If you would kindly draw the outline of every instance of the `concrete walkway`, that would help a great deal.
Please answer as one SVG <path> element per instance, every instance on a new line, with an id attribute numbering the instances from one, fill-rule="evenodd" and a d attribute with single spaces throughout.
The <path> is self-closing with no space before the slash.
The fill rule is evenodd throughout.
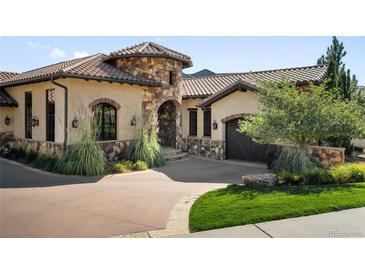
<path id="1" fill-rule="evenodd" d="M 213 161 L 195 158 L 169 163 L 163 168 L 134 173 L 95 177 L 64 176 L 40 171 L 9 161 L 0 158 L 0 237 L 107 237 L 130 233 L 164 229 L 169 218 L 171 211 L 179 200 L 194 193 L 201 193 L 213 189 L 225 187 L 229 183 L 237 182 L 242 175 L 266 172 L 264 168 L 247 167 L 241 164 Z"/>
<path id="2" fill-rule="evenodd" d="M 281 220 L 266 222 L 250 225 L 239 226 L 200 232 L 175 237 L 196 238 L 281 238 L 365 238 L 365 207 L 335 212 Z"/>

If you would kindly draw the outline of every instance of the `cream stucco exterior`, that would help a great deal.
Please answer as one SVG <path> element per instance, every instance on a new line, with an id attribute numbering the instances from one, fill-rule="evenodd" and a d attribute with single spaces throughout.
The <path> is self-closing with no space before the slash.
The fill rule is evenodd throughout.
<path id="1" fill-rule="evenodd" d="M 257 93 L 250 91 L 244 92 L 236 91 L 215 102 L 211 106 L 211 118 L 212 124 L 215 120 L 219 126 L 216 130 L 212 128 L 211 133 L 211 139 L 225 141 L 225 125 L 221 120 L 229 116 L 242 113 L 249 114 L 254 114 L 259 112 L 259 105 L 257 95 Z M 182 102 L 182 114 L 183 136 L 184 138 L 189 136 L 189 109 L 197 109 L 197 138 L 204 138 L 203 133 L 204 124 L 203 117 L 204 112 L 202 108 L 198 108 L 197 106 L 202 99 L 198 98 L 199 99 L 184 99 Z"/>
<path id="2" fill-rule="evenodd" d="M 221 120 L 229 116 L 242 113 L 249 114 L 254 114 L 259 112 L 259 104 L 257 96 L 257 93 L 250 91 L 242 92 L 244 91 L 235 91 L 227 96 L 215 102 L 211 105 L 212 119 L 212 124 L 215 120 L 218 124 L 218 128 L 212 131 L 212 140 L 225 140 L 225 125 Z"/>
<path id="3" fill-rule="evenodd" d="M 120 105 L 117 115 L 117 140 L 131 140 L 135 138 L 135 134 L 142 125 L 142 103 L 143 89 L 141 86 L 125 84 L 93 81 L 88 81 L 80 79 L 75 79 L 68 78 L 56 80 L 59 83 L 68 87 L 68 143 L 74 143 L 77 139 L 78 133 L 77 129 L 72 128 L 72 120 L 76 117 L 82 123 L 84 118 L 89 118 L 91 114 L 90 104 L 94 101 L 101 98 L 111 99 Z M 0 117 L 3 122 L 7 114 L 11 120 L 11 124 L 3 129 L 3 124 L 1 127 L 1 132 L 14 131 L 14 137 L 21 139 L 25 138 L 25 111 L 24 106 L 25 96 L 25 92 L 32 92 L 32 116 L 39 118 L 39 126 L 32 127 L 32 136 L 31 140 L 45 142 L 46 140 L 46 90 L 51 89 L 55 89 L 55 143 L 63 143 L 64 139 L 64 89 L 55 85 L 50 81 L 38 83 L 18 86 L 6 88 L 7 92 L 18 102 L 19 106 L 16 108 L 0 108 Z M 131 121 L 134 116 L 136 119 L 136 126 L 131 126 Z"/>
<path id="4" fill-rule="evenodd" d="M 75 117 L 80 120 L 85 117 L 90 117 L 91 113 L 91 108 L 88 106 L 94 101 L 103 98 L 110 99 L 116 102 L 120 107 L 117 111 L 117 140 L 131 140 L 135 138 L 138 131 L 142 126 L 142 99 L 144 91 L 141 86 L 125 84 L 91 81 L 87 81 L 80 79 L 66 79 L 65 84 L 69 89 L 69 108 L 68 112 L 69 134 L 69 143 L 75 142 L 78 138 L 78 131 L 72 128 L 72 121 Z M 135 117 L 136 121 L 136 126 L 131 126 L 131 120 Z M 85 109 L 88 113 L 84 113 Z"/>
<path id="5" fill-rule="evenodd" d="M 13 108 L 13 128 L 15 137 L 21 139 L 25 139 L 25 110 L 24 106 L 25 98 L 25 92 L 32 92 L 32 116 L 39 118 L 39 126 L 32 127 L 32 140 L 37 141 L 46 141 L 46 89 L 55 89 L 55 98 L 56 102 L 55 107 L 55 143 L 62 143 L 64 135 L 63 126 L 64 93 L 64 90 L 54 85 L 51 81 L 43 82 L 12 87 L 6 88 L 7 92 L 17 101 L 19 106 L 17 108 Z M 3 108 L 1 108 L 1 112 L 3 112 Z"/>
<path id="6" fill-rule="evenodd" d="M 3 107 L 1 108 L 0 109 L 0 133 L 5 132 L 12 132 L 14 131 L 15 119 L 15 109 L 11 107 Z M 5 125 L 5 119 L 6 117 L 10 118 L 10 123 L 9 125 Z"/>
<path id="7" fill-rule="evenodd" d="M 197 104 L 203 99 L 197 98 L 199 99 L 186 99 L 182 100 L 182 124 L 183 138 L 189 136 L 189 109 L 197 109 L 197 136 L 195 137 L 202 138 L 203 136 L 203 113 L 202 109 L 197 107 Z"/>

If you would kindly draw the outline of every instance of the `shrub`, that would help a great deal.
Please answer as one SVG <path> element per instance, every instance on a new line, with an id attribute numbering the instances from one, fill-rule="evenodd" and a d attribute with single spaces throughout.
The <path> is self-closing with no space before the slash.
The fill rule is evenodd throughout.
<path id="1" fill-rule="evenodd" d="M 14 147 L 9 150 L 5 155 L 5 157 L 11 159 L 15 159 L 24 158 L 26 154 L 25 150 L 21 147 L 20 146 L 18 147 Z"/>
<path id="2" fill-rule="evenodd" d="M 118 163 L 113 166 L 113 171 L 119 173 L 124 173 L 128 171 L 131 171 L 133 168 L 133 163 L 130 161 L 124 161 L 119 163 Z"/>
<path id="3" fill-rule="evenodd" d="M 274 171 L 279 173 L 284 171 L 290 173 L 299 173 L 301 174 L 306 171 L 317 167 L 315 160 L 310 156 L 308 154 L 305 150 L 300 148 L 296 146 L 287 146 L 282 148 L 280 153 L 276 160 L 272 163 L 271 167 Z"/>
<path id="4" fill-rule="evenodd" d="M 54 158 L 44 154 L 40 154 L 38 157 L 32 164 L 33 167 L 46 170 L 49 171 L 53 171 L 57 162 L 58 158 Z"/>
<path id="5" fill-rule="evenodd" d="M 309 170 L 305 171 L 303 175 L 305 184 L 328 184 L 333 182 L 332 176 L 328 170 L 320 168 L 316 168 Z"/>
<path id="6" fill-rule="evenodd" d="M 138 160 L 133 166 L 134 169 L 138 171 L 140 171 L 147 170 L 148 168 L 148 167 L 147 163 L 141 160 Z"/>
<path id="7" fill-rule="evenodd" d="M 33 149 L 29 149 L 26 153 L 25 158 L 28 163 L 30 163 L 34 161 L 38 158 L 38 153 Z"/>
<path id="8" fill-rule="evenodd" d="M 157 131 L 155 128 L 152 128 L 148 134 L 148 130 L 143 130 L 141 136 L 131 147 L 127 154 L 127 159 L 131 160 L 131 161 L 135 162 L 139 160 L 146 162 L 149 167 L 156 167 L 161 166 L 165 164 L 165 160 L 160 150 L 160 146 L 158 142 Z"/>
<path id="9" fill-rule="evenodd" d="M 284 172 L 280 172 L 278 175 L 279 179 L 279 184 L 284 185 L 298 185 L 304 183 L 303 178 L 304 177 L 300 174 L 287 172 L 285 170 Z"/>
<path id="10" fill-rule="evenodd" d="M 62 156 L 57 162 L 55 169 L 58 172 L 64 174 L 82 175 L 91 176 L 102 175 L 105 171 L 105 157 L 103 152 L 97 144 L 95 139 L 88 136 L 83 136 L 80 141 L 80 142 L 69 146 L 66 150 Z"/>
<path id="11" fill-rule="evenodd" d="M 355 163 L 348 163 L 350 164 L 345 164 L 334 167 L 330 169 L 330 173 L 334 182 L 337 183 L 347 183 L 360 182 L 365 181 L 365 164 Z"/>

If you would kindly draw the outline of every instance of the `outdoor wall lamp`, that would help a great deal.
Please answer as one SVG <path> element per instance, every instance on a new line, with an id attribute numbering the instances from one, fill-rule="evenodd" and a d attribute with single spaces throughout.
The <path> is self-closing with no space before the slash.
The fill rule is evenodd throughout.
<path id="1" fill-rule="evenodd" d="M 136 118 L 134 115 L 133 118 L 131 120 L 131 126 L 136 126 Z"/>
<path id="2" fill-rule="evenodd" d="M 33 127 L 38 126 L 39 126 L 39 120 L 35 115 L 32 119 L 32 125 Z"/>
<path id="3" fill-rule="evenodd" d="M 7 124 L 7 127 L 10 123 L 10 119 L 6 114 L 5 120 L 4 121 L 6 126 Z"/>
<path id="4" fill-rule="evenodd" d="M 217 129 L 218 127 L 218 125 L 216 121 L 214 121 L 212 125 L 213 127 L 213 129 Z"/>
<path id="5" fill-rule="evenodd" d="M 79 124 L 79 121 L 76 116 L 75 116 L 72 122 L 72 127 L 74 128 L 78 128 Z"/>

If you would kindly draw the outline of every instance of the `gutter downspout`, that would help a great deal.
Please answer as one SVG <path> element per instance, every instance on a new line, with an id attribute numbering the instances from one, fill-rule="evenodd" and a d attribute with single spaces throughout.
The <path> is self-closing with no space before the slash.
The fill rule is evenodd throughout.
<path id="1" fill-rule="evenodd" d="M 51 76 L 51 82 L 55 85 L 64 89 L 64 105 L 64 135 L 63 150 L 65 151 L 67 146 L 68 132 L 68 87 L 65 86 L 57 82 Z"/>

